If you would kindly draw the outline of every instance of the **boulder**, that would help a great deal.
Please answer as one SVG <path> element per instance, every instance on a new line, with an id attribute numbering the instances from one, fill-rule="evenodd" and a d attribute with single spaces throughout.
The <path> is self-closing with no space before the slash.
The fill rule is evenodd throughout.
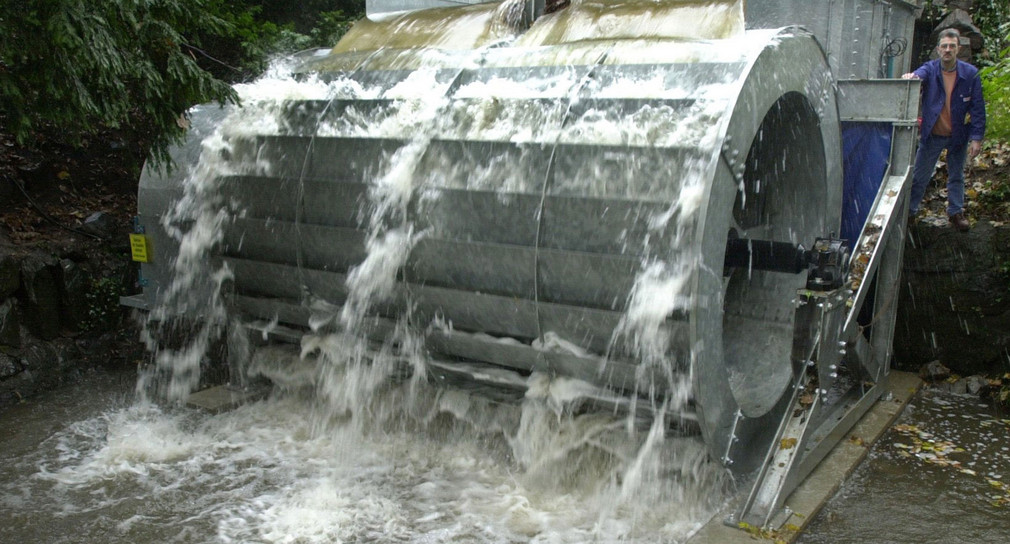
<path id="1" fill-rule="evenodd" d="M 88 276 L 73 260 L 64 259 L 60 261 L 61 270 L 60 299 L 62 310 L 62 324 L 70 330 L 80 330 L 82 324 L 88 318 L 88 302 L 87 298 Z"/>
<path id="2" fill-rule="evenodd" d="M 20 373 L 23 369 L 19 361 L 15 358 L 4 353 L 0 352 L 0 381 L 8 379 Z"/>
<path id="3" fill-rule="evenodd" d="M 74 361 L 73 343 L 63 339 L 59 341 L 41 342 L 30 345 L 23 350 L 20 358 L 20 362 L 25 372 L 29 372 L 35 390 L 50 390 L 74 375 Z"/>
<path id="4" fill-rule="evenodd" d="M 954 28 L 960 32 L 962 46 L 957 56 L 964 61 L 971 62 L 973 55 L 981 52 L 983 45 L 983 37 L 979 28 L 975 25 L 969 12 L 960 7 L 953 7 L 935 28 L 930 36 L 929 44 L 937 44 L 939 32 L 947 28 Z M 969 44 L 971 47 L 962 47 Z"/>
<path id="5" fill-rule="evenodd" d="M 936 360 L 922 366 L 919 371 L 919 375 L 923 380 L 934 381 L 941 381 L 947 379 L 951 373 L 950 368 L 945 367 L 940 361 Z"/>
<path id="6" fill-rule="evenodd" d="M 995 227 L 986 221 L 978 221 L 969 233 L 958 232 L 948 226 L 916 225 L 906 241 L 894 339 L 895 366 L 906 370 L 918 368 L 929 361 L 938 360 L 945 366 L 962 375 L 993 373 L 1003 367 L 1010 349 L 1010 292 L 1006 275 L 1001 269 L 1010 259 L 1010 226 Z"/>
<path id="7" fill-rule="evenodd" d="M 972 395 L 979 395 L 981 391 L 989 386 L 987 378 L 980 375 L 973 375 L 961 380 L 965 382 L 966 392 Z"/>
<path id="8" fill-rule="evenodd" d="M 19 402 L 25 398 L 30 396 L 36 392 L 38 388 L 31 371 L 23 371 L 8 379 L 0 381 L 0 406 L 11 403 Z"/>
<path id="9" fill-rule="evenodd" d="M 947 391 L 957 395 L 965 395 L 968 393 L 967 382 L 965 379 L 960 379 L 952 384 L 945 382 L 941 385 L 950 386 L 946 388 Z"/>
<path id="10" fill-rule="evenodd" d="M 24 292 L 24 323 L 30 331 L 43 339 L 51 339 L 57 337 L 60 331 L 60 295 L 59 280 L 60 268 L 55 258 L 38 255 L 30 255 L 23 260 L 21 264 L 22 287 Z"/>
<path id="11" fill-rule="evenodd" d="M 15 298 L 9 298 L 0 303 L 0 344 L 17 348 L 21 345 L 20 338 L 20 331 L 21 321 Z"/>
<path id="12" fill-rule="evenodd" d="M 115 232 L 116 227 L 114 218 L 110 214 L 100 211 L 92 214 L 86 218 L 81 228 L 85 232 L 104 239 L 111 238 Z"/>
<path id="13" fill-rule="evenodd" d="M 7 252 L 4 248 L 0 247 L 0 300 L 6 299 L 15 293 L 19 288 L 21 283 L 20 274 L 20 268 L 17 259 L 11 254 Z"/>

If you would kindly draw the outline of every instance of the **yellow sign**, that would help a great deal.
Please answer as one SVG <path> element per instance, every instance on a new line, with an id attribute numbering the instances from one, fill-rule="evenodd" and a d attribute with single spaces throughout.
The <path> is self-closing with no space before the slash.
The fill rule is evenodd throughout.
<path id="1" fill-rule="evenodd" d="M 135 261 L 145 263 L 149 262 L 149 254 L 148 241 L 146 235 L 142 234 L 130 234 L 130 241 L 132 260 Z"/>

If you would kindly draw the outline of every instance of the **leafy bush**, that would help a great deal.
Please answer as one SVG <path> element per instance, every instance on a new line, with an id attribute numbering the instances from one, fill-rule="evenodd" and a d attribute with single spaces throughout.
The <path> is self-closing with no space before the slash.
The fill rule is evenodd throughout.
<path id="1" fill-rule="evenodd" d="M 364 0 L 105 0 L 8 0 L 0 5 L 0 131 L 14 136 L 19 144 L 31 145 L 34 140 L 54 140 L 73 146 L 82 145 L 88 137 L 121 127 L 139 129 L 138 140 L 149 146 L 156 161 L 167 159 L 167 147 L 183 134 L 180 116 L 195 103 L 235 101 L 236 96 L 228 83 L 249 79 L 261 73 L 271 57 L 310 48 L 334 45 L 353 20 L 364 13 Z"/>
<path id="2" fill-rule="evenodd" d="M 984 38 L 986 53 L 979 60 L 987 109 L 987 138 L 1010 143 L 1010 0 L 991 0 L 978 3 L 973 19 Z"/>
<path id="3" fill-rule="evenodd" d="M 364 15 L 364 0 L 312 0 L 300 2 L 283 2 L 276 0 L 246 1 L 210 0 L 209 9 L 227 24 L 225 31 L 201 36 L 209 53 L 201 64 L 218 77 L 230 81 L 248 80 L 262 73 L 271 58 L 287 55 L 315 47 L 329 47 L 335 44 L 355 20 Z"/>
<path id="4" fill-rule="evenodd" d="M 87 317 L 82 323 L 82 330 L 86 332 L 99 332 L 113 330 L 119 325 L 123 312 L 119 299 L 125 292 L 122 283 L 114 278 L 104 277 L 91 280 L 89 288 L 85 293 L 85 299 L 87 303 Z"/>
<path id="5" fill-rule="evenodd" d="M 5 130 L 23 143 L 43 126 L 50 126 L 71 144 L 103 127 L 127 125 L 148 126 L 155 158 L 165 159 L 167 146 L 183 134 L 179 116 L 194 104 L 213 101 L 224 102 L 235 100 L 233 89 L 198 66 L 195 52 L 201 49 L 181 32 L 185 29 L 193 35 L 223 33 L 227 23 L 206 10 L 207 0 L 18 0 L 5 2 L 0 10 L 0 106 Z"/>
<path id="6" fill-rule="evenodd" d="M 1001 51 L 999 60 L 994 65 L 983 68 L 981 75 L 983 82 L 983 88 L 987 109 L 987 138 L 994 139 L 1005 142 L 1010 142 L 1010 47 L 1006 47 Z M 1010 42 L 1010 34 L 1006 38 Z M 1003 26 L 1010 26 L 1009 22 Z"/>
<path id="7" fill-rule="evenodd" d="M 988 217 L 997 218 L 1001 220 L 1010 216 L 1010 180 L 1005 177 L 997 177 L 993 179 L 986 179 L 982 184 L 977 199 L 980 211 Z"/>

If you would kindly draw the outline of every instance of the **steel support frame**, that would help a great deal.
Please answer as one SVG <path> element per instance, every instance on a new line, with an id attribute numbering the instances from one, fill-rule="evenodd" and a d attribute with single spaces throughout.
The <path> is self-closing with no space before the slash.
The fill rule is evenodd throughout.
<path id="1" fill-rule="evenodd" d="M 841 118 L 851 122 L 892 122 L 892 144 L 889 165 L 852 254 L 849 283 L 839 290 L 824 292 L 799 291 L 797 300 L 796 337 L 793 356 L 796 375 L 790 408 L 786 412 L 747 497 L 725 523 L 776 529 L 789 517 L 784 505 L 790 493 L 807 477 L 881 396 L 887 385 L 906 224 L 916 133 L 917 85 L 892 81 L 840 81 L 840 93 L 849 95 L 840 104 Z M 843 361 L 846 368 L 859 375 L 838 398 L 828 401 L 827 394 Z M 868 324 L 859 324 L 860 309 L 872 299 L 873 313 Z M 811 383 L 817 383 L 812 400 L 809 396 Z"/>

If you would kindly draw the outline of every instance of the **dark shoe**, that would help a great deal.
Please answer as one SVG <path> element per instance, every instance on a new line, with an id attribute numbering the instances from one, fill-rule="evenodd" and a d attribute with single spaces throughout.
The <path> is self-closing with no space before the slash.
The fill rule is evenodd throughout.
<path id="1" fill-rule="evenodd" d="M 963 212 L 959 212 L 948 217 L 952 226 L 957 230 L 961 232 L 965 232 L 971 229 L 970 224 Z"/>

